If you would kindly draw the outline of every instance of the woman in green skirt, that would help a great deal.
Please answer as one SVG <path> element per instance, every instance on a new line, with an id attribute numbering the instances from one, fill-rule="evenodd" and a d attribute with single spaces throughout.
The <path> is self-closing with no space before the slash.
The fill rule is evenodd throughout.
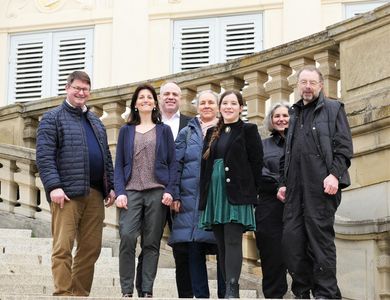
<path id="1" fill-rule="evenodd" d="M 244 231 L 255 231 L 255 220 L 253 207 L 257 202 L 258 193 L 263 163 L 263 153 L 261 139 L 256 125 L 243 122 L 240 117 L 243 107 L 243 99 L 241 93 L 236 91 L 226 91 L 220 96 L 219 109 L 221 116 L 216 127 L 210 128 L 207 133 L 204 144 L 203 157 L 201 165 L 200 196 L 199 208 L 202 212 L 199 223 L 200 228 L 213 231 L 217 241 L 222 271 L 226 284 L 226 293 L 225 298 L 239 298 L 239 281 L 242 264 L 242 238 Z"/>

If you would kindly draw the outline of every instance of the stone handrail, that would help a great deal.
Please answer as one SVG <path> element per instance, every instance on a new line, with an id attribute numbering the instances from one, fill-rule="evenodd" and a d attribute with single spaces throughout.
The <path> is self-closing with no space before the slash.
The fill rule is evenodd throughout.
<path id="1" fill-rule="evenodd" d="M 0 194 L 0 210 L 25 216 L 46 222 L 51 222 L 50 208 L 46 196 L 43 185 L 37 172 L 37 168 L 35 162 L 35 149 L 17 146 L 0 144 L 0 181 L 1 185 Z M 106 209 L 105 230 L 109 237 L 116 237 L 118 220 L 116 215 L 117 211 L 114 207 Z"/>

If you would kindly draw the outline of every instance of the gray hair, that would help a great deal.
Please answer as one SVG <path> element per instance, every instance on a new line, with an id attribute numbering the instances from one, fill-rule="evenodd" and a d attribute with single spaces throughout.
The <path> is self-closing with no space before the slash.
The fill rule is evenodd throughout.
<path id="1" fill-rule="evenodd" d="M 199 104 L 199 101 L 200 97 L 206 94 L 211 94 L 215 99 L 217 105 L 218 105 L 219 99 L 219 95 L 213 91 L 211 90 L 205 90 L 200 92 L 199 92 L 194 100 L 194 104 L 195 104 L 197 108 Z"/>
<path id="2" fill-rule="evenodd" d="M 309 65 L 305 66 L 297 72 L 297 80 L 299 80 L 300 75 L 303 71 L 316 72 L 318 74 L 320 82 L 323 82 L 324 80 L 323 76 L 321 72 L 316 66 L 312 65 Z"/>
<path id="3" fill-rule="evenodd" d="M 290 104 L 288 102 L 284 101 L 283 102 L 279 102 L 273 105 L 266 116 L 263 123 L 266 129 L 270 132 L 271 132 L 275 129 L 274 128 L 272 124 L 272 119 L 276 109 L 280 107 L 284 107 L 288 109 L 290 108 Z"/>

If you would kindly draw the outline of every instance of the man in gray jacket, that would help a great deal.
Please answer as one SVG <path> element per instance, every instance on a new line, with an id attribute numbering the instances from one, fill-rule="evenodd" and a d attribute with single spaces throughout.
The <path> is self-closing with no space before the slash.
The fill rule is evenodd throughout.
<path id="1" fill-rule="evenodd" d="M 75 71 L 68 76 L 66 87 L 67 98 L 61 105 L 44 114 L 39 126 L 37 134 L 36 160 L 40 176 L 46 192 L 47 198 L 51 205 L 53 246 L 52 257 L 52 271 L 55 289 L 53 295 L 88 296 L 91 289 L 94 271 L 94 265 L 99 256 L 101 250 L 104 213 L 104 205 L 109 206 L 114 202 L 113 181 L 113 168 L 111 155 L 108 146 L 106 132 L 104 126 L 98 117 L 87 108 L 86 103 L 89 98 L 91 82 L 89 77 L 85 72 Z M 77 247 L 75 256 L 72 260 L 72 250 L 76 239 Z"/>
<path id="2" fill-rule="evenodd" d="M 314 66 L 307 66 L 298 72 L 298 88 L 302 98 L 290 108 L 290 119 L 286 139 L 284 156 L 281 160 L 281 185 L 277 195 L 280 200 L 285 202 L 283 221 L 284 225 L 282 242 L 284 255 L 288 270 L 292 277 L 292 291 L 297 298 L 310 298 L 310 290 L 316 299 L 341 299 L 341 294 L 337 284 L 336 273 L 336 262 L 335 233 L 333 228 L 336 210 L 341 200 L 341 189 L 351 184 L 347 171 L 353 154 L 351 133 L 345 111 L 341 102 L 325 98 L 322 92 L 323 82 L 323 77 L 320 71 Z"/>

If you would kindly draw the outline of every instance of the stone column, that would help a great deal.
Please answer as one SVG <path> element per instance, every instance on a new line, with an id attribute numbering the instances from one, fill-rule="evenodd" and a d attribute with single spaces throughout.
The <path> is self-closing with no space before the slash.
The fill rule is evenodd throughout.
<path id="1" fill-rule="evenodd" d="M 244 80 L 249 84 L 242 90 L 243 97 L 246 102 L 248 114 L 247 115 L 249 122 L 257 124 L 259 126 L 261 125 L 264 119 L 265 115 L 265 105 L 266 101 L 269 97 L 264 88 L 264 84 L 268 79 L 268 74 L 263 72 L 257 71 L 250 73 L 244 74 Z"/>
<path id="2" fill-rule="evenodd" d="M 297 74 L 299 70 L 301 70 L 304 66 L 311 65 L 315 65 L 315 61 L 314 60 L 309 58 L 304 57 L 302 58 L 290 61 L 289 65 L 295 73 L 288 77 L 288 81 L 291 88 L 293 88 L 294 92 L 294 102 L 295 102 L 300 99 L 300 97 L 297 86 L 298 81 Z"/>
<path id="3" fill-rule="evenodd" d="M 17 201 L 17 185 L 14 181 L 14 173 L 16 170 L 16 165 L 15 161 L 10 160 L 6 159 L 0 159 L 0 165 L 2 166 L 0 169 L 0 180 L 1 184 L 0 197 L 1 200 L 0 205 L 0 210 L 4 211 L 13 212 Z"/>
<path id="4" fill-rule="evenodd" d="M 105 215 L 103 233 L 105 238 L 114 239 L 120 238 L 119 237 L 119 215 L 120 211 L 114 204 L 110 207 L 105 209 Z"/>
<path id="5" fill-rule="evenodd" d="M 35 163 L 32 161 L 28 162 L 15 162 L 18 169 L 14 174 L 14 178 L 19 187 L 19 198 L 17 204 L 20 204 L 15 208 L 15 212 L 34 219 L 37 207 L 37 189 L 35 185 L 35 173 L 37 172 Z"/>
<path id="6" fill-rule="evenodd" d="M 43 184 L 40 178 L 38 173 L 36 173 L 35 176 L 35 184 L 38 189 L 39 189 L 40 197 L 40 204 L 38 205 L 39 211 L 40 212 L 35 215 L 36 219 L 38 219 L 46 221 L 51 221 L 51 217 L 50 206 L 47 200 L 47 199 Z"/>
<path id="7" fill-rule="evenodd" d="M 236 77 L 232 77 L 224 79 L 223 79 L 220 84 L 223 89 L 226 90 L 231 90 L 242 91 L 240 90 L 244 87 L 245 81 L 240 78 Z"/>
<path id="8" fill-rule="evenodd" d="M 291 73 L 292 71 L 290 67 L 285 65 L 277 65 L 267 69 L 267 73 L 272 77 L 271 81 L 270 81 L 265 84 L 265 88 L 266 92 L 270 95 L 270 101 L 271 106 L 276 103 L 282 101 L 289 101 L 289 97 L 293 90 L 289 85 L 287 78 Z"/>
<path id="9" fill-rule="evenodd" d="M 115 156 L 117 140 L 120 127 L 126 122 L 121 116 L 125 111 L 126 107 L 124 101 L 115 101 L 103 105 L 103 110 L 108 114 L 101 120 L 105 126 L 107 133 L 108 143 L 114 162 Z"/>
<path id="10" fill-rule="evenodd" d="M 208 84 L 204 84 L 197 86 L 197 93 L 198 93 L 205 90 L 210 90 L 216 92 L 218 94 L 219 94 L 221 90 L 221 86 L 214 83 L 206 83 Z"/>
<path id="11" fill-rule="evenodd" d="M 337 93 L 338 89 L 337 87 L 337 83 L 340 78 L 340 73 L 336 66 L 336 64 L 339 58 L 339 53 L 329 50 L 325 50 L 325 51 L 318 53 L 314 55 L 314 59 L 319 63 L 319 68 L 324 78 L 324 85 L 323 89 L 324 95 L 330 98 L 336 99 L 338 98 Z"/>
<path id="12" fill-rule="evenodd" d="M 196 92 L 193 90 L 188 88 L 184 88 L 180 91 L 182 91 L 181 99 L 180 112 L 188 116 L 192 116 L 196 115 L 196 107 L 192 103 L 196 96 Z"/>
<path id="13" fill-rule="evenodd" d="M 380 299 L 385 300 L 390 299 L 390 235 L 384 235 L 382 239 L 377 242 L 377 245 L 379 250 L 379 254 L 377 260 L 377 267 L 379 274 L 379 293 Z"/>
<path id="14" fill-rule="evenodd" d="M 97 106 L 91 106 L 90 109 L 90 111 L 94 113 L 98 118 L 99 116 L 99 118 L 103 116 L 103 109 L 101 107 Z"/>
<path id="15" fill-rule="evenodd" d="M 34 148 L 35 150 L 36 144 L 36 134 L 38 126 L 39 123 L 37 118 L 33 117 L 28 117 L 24 118 L 24 123 L 23 136 L 24 146 L 30 148 Z"/>

